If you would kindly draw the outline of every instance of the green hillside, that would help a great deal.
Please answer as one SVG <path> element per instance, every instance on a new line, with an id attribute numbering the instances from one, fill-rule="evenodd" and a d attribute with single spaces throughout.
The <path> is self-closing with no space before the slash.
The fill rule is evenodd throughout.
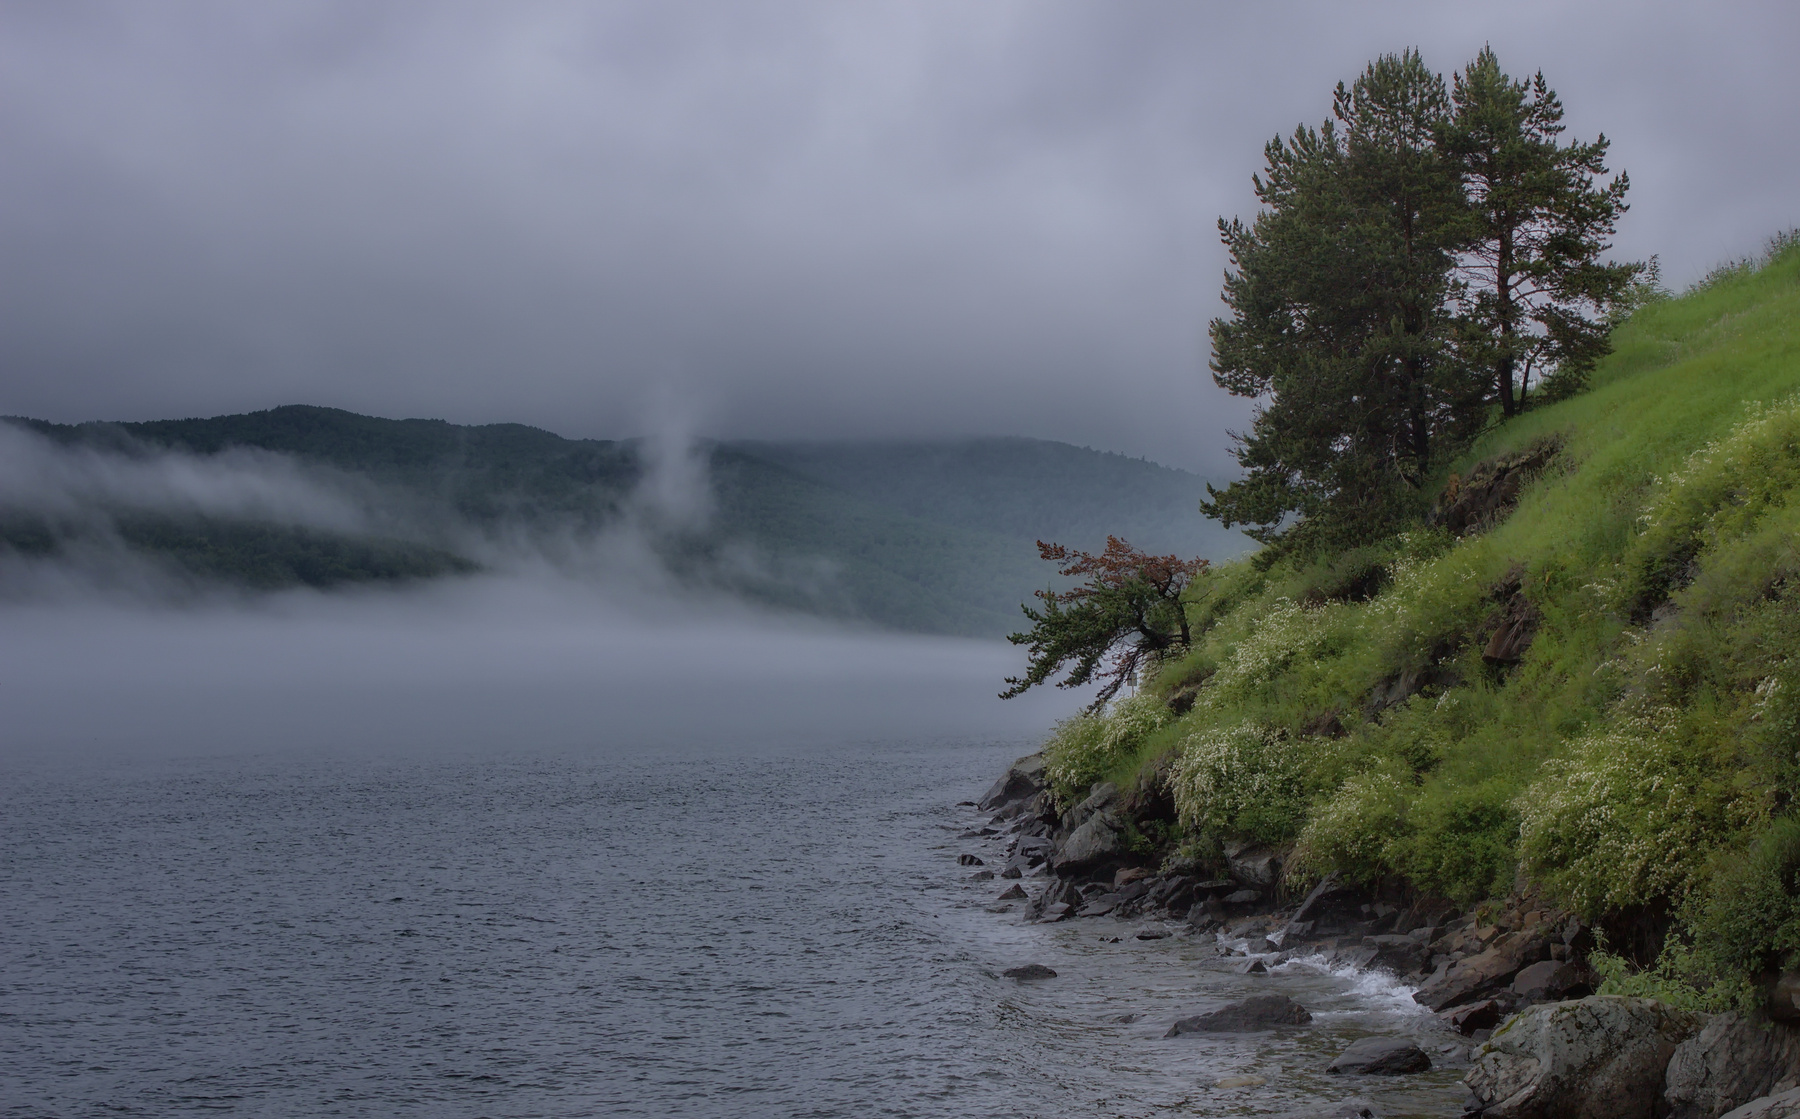
<path id="1" fill-rule="evenodd" d="M 1800 828 L 1792 813 L 1800 784 L 1800 303 L 1800 245 L 1779 238 L 1767 260 L 1723 268 L 1686 296 L 1646 306 L 1621 328 L 1588 393 L 1533 411 L 1492 431 L 1443 477 L 1436 517 L 1383 544 L 1306 558 L 1265 553 L 1212 569 L 1189 591 L 1188 611 L 1201 636 L 1144 691 L 1100 718 L 1071 720 L 1050 743 L 1051 770 L 1066 798 L 1103 776 L 1171 794 L 1170 842 L 1201 858 L 1236 840 L 1277 845 L 1297 883 L 1331 872 L 1471 903 L 1531 883 L 1611 931 L 1616 945 L 1649 957 L 1674 932 L 1656 982 L 1717 1003 L 1762 969 L 1800 964 Z M 1515 508 L 1505 496 L 1523 480 Z"/>
<path id="2" fill-rule="evenodd" d="M 1000 635 L 1018 627 L 1018 606 L 1051 574 L 1032 544 L 1040 534 L 1098 544 L 1107 531 L 1129 532 L 1180 516 L 1197 522 L 1198 478 L 1135 460 L 1037 440 L 994 440 L 967 444 L 829 445 L 725 444 L 707 449 L 713 513 L 702 530 L 644 523 L 655 548 L 682 577 L 780 607 L 922 632 Z M 387 420 L 319 407 L 290 406 L 244 415 L 138 423 L 63 425 L 15 420 L 60 444 L 110 450 L 129 456 L 166 448 L 208 457 L 238 447 L 281 453 L 328 470 L 327 484 L 345 486 L 375 511 L 384 528 L 367 538 L 314 528 L 113 511 L 110 538 L 204 578 L 226 579 L 261 588 L 433 577 L 475 569 L 470 537 L 495 543 L 537 542 L 558 548 L 621 522 L 646 471 L 637 443 L 570 439 L 518 424 L 462 426 L 435 420 Z M 92 524 L 0 509 L 0 543 L 39 557 L 69 550 Z M 1057 512 L 1058 493 L 1076 494 L 1072 514 Z M 1110 502 L 1121 514 L 1110 528 L 1104 511 Z"/>

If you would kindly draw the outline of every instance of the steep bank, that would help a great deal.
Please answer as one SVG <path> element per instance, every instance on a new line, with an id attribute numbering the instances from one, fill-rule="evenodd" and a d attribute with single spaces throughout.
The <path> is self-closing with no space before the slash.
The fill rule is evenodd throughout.
<path id="1" fill-rule="evenodd" d="M 1196 641 L 1126 700 L 1061 724 L 1040 761 L 1007 779 L 1044 785 L 1024 800 L 998 787 L 996 829 L 1017 829 L 1005 873 L 1045 873 L 1028 902 L 1039 920 L 1149 911 L 1269 954 L 1304 948 L 1395 972 L 1453 1029 L 1503 1031 L 1478 1057 L 1477 1100 L 1492 1116 L 1590 1113 L 1589 1103 L 1543 1103 L 1575 1082 L 1620 1084 L 1609 1114 L 1719 1115 L 1800 1076 L 1800 1039 L 1780 1020 L 1800 1016 L 1800 827 L 1791 812 L 1800 779 L 1800 283 L 1800 245 L 1778 238 L 1766 258 L 1721 269 L 1683 297 L 1649 305 L 1622 326 L 1589 394 L 1539 409 L 1494 431 L 1434 484 L 1431 515 L 1399 538 L 1329 555 L 1262 554 L 1210 570 L 1186 596 Z M 1609 1073 L 1593 1063 L 1608 1049 L 1641 1054 Z M 1723 1068 L 1755 1069 L 1722 1088 Z"/>

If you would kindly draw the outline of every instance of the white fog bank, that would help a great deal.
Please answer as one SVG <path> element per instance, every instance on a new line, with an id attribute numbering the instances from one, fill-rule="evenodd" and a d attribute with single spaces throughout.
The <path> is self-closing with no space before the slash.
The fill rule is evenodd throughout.
<path id="1" fill-rule="evenodd" d="M 679 749 L 690 743 L 861 740 L 935 736 L 1014 737 L 1038 734 L 1086 698 L 1048 690 L 1005 702 L 996 699 L 1003 677 L 1023 668 L 1024 653 L 1001 642 L 862 632 L 764 616 L 727 602 L 680 604 L 548 578 L 479 578 L 396 592 L 285 593 L 256 600 L 173 607 L 98 600 L 0 605 L 0 753 L 20 757 L 76 750 L 186 756 L 278 750 Z"/>

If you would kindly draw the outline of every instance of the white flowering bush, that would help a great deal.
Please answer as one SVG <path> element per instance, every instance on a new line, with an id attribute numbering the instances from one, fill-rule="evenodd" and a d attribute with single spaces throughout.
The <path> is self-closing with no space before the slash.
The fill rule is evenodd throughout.
<path id="1" fill-rule="evenodd" d="M 1183 741 L 1171 771 L 1171 783 L 1179 818 L 1187 829 L 1218 837 L 1236 837 L 1272 842 L 1289 839 L 1299 828 L 1307 802 L 1306 770 L 1299 750 L 1280 732 L 1246 722 L 1197 732 Z"/>
<path id="2" fill-rule="evenodd" d="M 1556 889 L 1576 910 L 1591 915 L 1667 898 L 1680 901 L 1704 878 L 1706 861 L 1717 841 L 1755 818 L 1760 806 L 1712 780 L 1705 760 L 1687 756 L 1670 733 L 1676 712 L 1664 709 L 1620 721 L 1575 742 L 1565 755 L 1546 762 L 1535 782 L 1514 802 L 1520 821 L 1519 852 L 1526 869 Z"/>
<path id="3" fill-rule="evenodd" d="M 1047 776 L 1060 806 L 1066 807 L 1086 797 L 1091 786 L 1134 755 L 1147 737 L 1171 723 L 1175 716 L 1156 695 L 1141 693 L 1114 703 L 1099 714 L 1082 713 L 1058 723 L 1044 749 Z"/>
<path id="4" fill-rule="evenodd" d="M 1408 829 L 1407 812 L 1413 791 L 1412 784 L 1393 772 L 1373 771 L 1350 777 L 1325 804 L 1315 808 L 1301 833 L 1293 859 L 1293 869 L 1300 878 L 1317 878 L 1334 870 L 1356 881 L 1367 881 L 1383 873 L 1389 865 L 1389 846 Z"/>
<path id="5" fill-rule="evenodd" d="M 1264 611 L 1248 634 L 1232 647 L 1202 693 L 1201 699 L 1208 707 L 1219 708 L 1236 702 L 1255 689 L 1272 681 L 1297 660 L 1318 653 L 1327 643 L 1330 632 L 1324 617 L 1330 607 L 1311 607 L 1284 598 L 1277 600 Z"/>

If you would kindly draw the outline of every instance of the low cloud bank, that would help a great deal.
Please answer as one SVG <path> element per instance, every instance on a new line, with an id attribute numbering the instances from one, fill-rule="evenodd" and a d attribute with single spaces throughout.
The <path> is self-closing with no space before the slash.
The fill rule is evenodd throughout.
<path id="1" fill-rule="evenodd" d="M 694 744 L 893 739 L 923 736 L 1021 737 L 1037 733 L 1073 706 L 1069 697 L 1054 694 L 1003 703 L 994 698 L 1001 676 L 1017 668 L 1018 653 L 999 642 L 857 633 L 719 608 L 692 609 L 552 579 L 490 578 L 385 594 L 290 592 L 235 606 L 218 602 L 182 608 L 95 602 L 15 603 L 0 609 L 0 720 L 6 727 L 4 754 L 14 759 L 77 752 L 152 756 L 202 756 L 275 750 L 348 751 L 487 749 L 674 750 Z"/>

